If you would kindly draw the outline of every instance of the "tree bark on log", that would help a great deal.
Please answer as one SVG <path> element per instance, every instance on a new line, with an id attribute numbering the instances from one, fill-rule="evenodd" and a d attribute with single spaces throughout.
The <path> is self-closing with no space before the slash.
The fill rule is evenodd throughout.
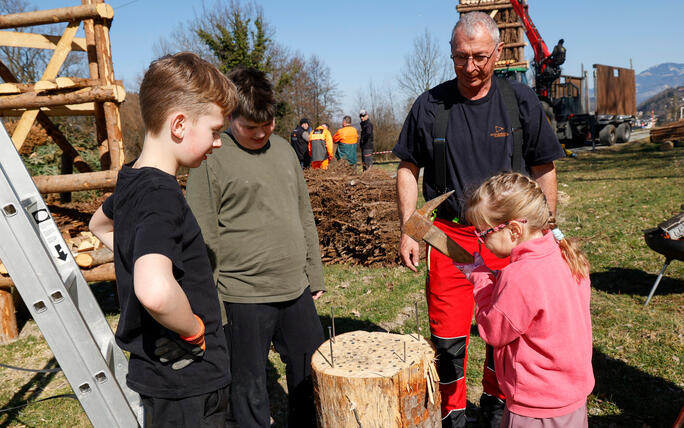
<path id="1" fill-rule="evenodd" d="M 12 294 L 8 291 L 0 290 L 0 344 L 8 343 L 14 340 L 18 337 L 18 332 L 16 318 L 15 308 Z"/>
<path id="2" fill-rule="evenodd" d="M 84 277 L 87 282 L 116 281 L 114 263 L 107 263 L 90 270 L 83 270 L 81 271 Z M 0 277 L 0 288 L 8 288 L 14 286 L 14 284 L 10 277 Z"/>
<path id="3" fill-rule="evenodd" d="M 0 109 L 16 109 L 20 108 L 33 109 L 38 109 L 42 107 L 60 106 L 74 104 L 81 104 L 91 102 L 98 102 L 113 101 L 118 103 L 122 102 L 125 97 L 125 91 L 123 87 L 112 85 L 83 88 L 72 92 L 57 94 L 40 95 L 36 92 L 23 93 L 19 95 L 0 96 Z"/>
<path id="4" fill-rule="evenodd" d="M 331 356 L 331 344 L 328 340 L 317 350 L 312 359 L 312 371 L 319 428 L 404 428 L 408 427 L 425 428 L 441 427 L 440 399 L 436 371 L 434 365 L 435 351 L 423 337 L 376 332 L 353 331 L 333 338 Z"/>
<path id="5" fill-rule="evenodd" d="M 112 251 L 107 248 L 102 248 L 97 250 L 80 253 L 75 256 L 75 260 L 78 265 L 83 268 L 91 268 L 107 263 L 113 262 L 114 259 Z"/>
<path id="6" fill-rule="evenodd" d="M 115 188 L 118 171 L 114 170 L 106 170 L 97 172 L 66 175 L 34 176 L 33 180 L 41 194 L 70 192 L 77 191 L 99 189 L 111 190 Z"/>
<path id="7" fill-rule="evenodd" d="M 101 18 L 112 19 L 114 14 L 112 7 L 106 4 L 92 4 L 52 9 L 9 14 L 0 17 L 0 29 L 15 28 L 71 21 L 78 21 L 90 18 Z"/>

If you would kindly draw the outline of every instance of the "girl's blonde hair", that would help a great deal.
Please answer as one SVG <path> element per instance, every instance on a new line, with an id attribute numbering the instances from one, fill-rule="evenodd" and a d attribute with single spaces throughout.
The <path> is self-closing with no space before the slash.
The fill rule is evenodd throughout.
<path id="1" fill-rule="evenodd" d="M 535 180 L 516 172 L 505 172 L 491 177 L 472 193 L 469 199 L 466 214 L 467 221 L 482 230 L 488 227 L 492 227 L 515 219 L 526 219 L 528 228 L 532 231 L 543 231 L 557 228 L 556 219 L 552 216 L 544 194 L 540 186 Z M 576 242 L 563 238 L 558 242 L 562 255 L 576 279 L 587 278 L 589 274 L 589 263 Z"/>

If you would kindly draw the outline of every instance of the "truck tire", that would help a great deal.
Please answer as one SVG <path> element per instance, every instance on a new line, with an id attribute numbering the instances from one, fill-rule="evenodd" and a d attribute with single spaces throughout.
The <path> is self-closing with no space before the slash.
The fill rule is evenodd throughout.
<path id="1" fill-rule="evenodd" d="M 605 125 L 599 132 L 599 140 L 601 144 L 611 146 L 615 144 L 616 140 L 616 134 L 614 125 Z"/>
<path id="2" fill-rule="evenodd" d="M 631 127 L 629 123 L 626 122 L 620 123 L 616 129 L 616 137 L 617 143 L 625 143 L 629 141 L 631 134 Z"/>

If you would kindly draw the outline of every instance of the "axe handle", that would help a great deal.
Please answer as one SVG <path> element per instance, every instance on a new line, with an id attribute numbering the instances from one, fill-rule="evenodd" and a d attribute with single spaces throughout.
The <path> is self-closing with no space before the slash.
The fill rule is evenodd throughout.
<path id="1" fill-rule="evenodd" d="M 424 235 L 423 239 L 433 247 L 456 262 L 469 264 L 474 262 L 473 256 L 464 249 L 437 227 L 433 226 Z"/>

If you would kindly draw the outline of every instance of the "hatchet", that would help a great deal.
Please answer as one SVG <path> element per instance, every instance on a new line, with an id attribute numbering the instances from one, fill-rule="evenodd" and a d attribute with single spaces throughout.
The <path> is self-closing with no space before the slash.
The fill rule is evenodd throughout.
<path id="1" fill-rule="evenodd" d="M 416 241 L 424 240 L 428 244 L 456 262 L 469 264 L 473 262 L 473 256 L 469 253 L 433 224 L 429 217 L 434 210 L 450 196 L 455 191 L 452 191 L 441 195 L 425 203 L 423 207 L 415 210 L 404 224 L 403 232 Z"/>

